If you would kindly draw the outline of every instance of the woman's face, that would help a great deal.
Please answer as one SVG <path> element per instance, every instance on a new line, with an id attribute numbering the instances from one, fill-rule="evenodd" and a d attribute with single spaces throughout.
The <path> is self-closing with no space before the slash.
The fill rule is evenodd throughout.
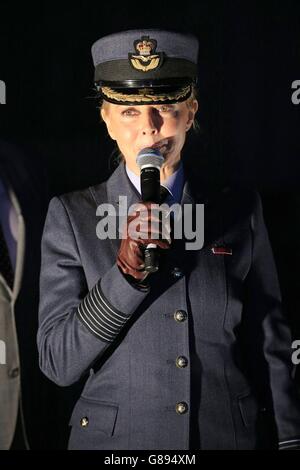
<path id="1" fill-rule="evenodd" d="M 187 101 L 173 104 L 149 105 L 143 105 L 133 106 L 112 104 L 107 102 L 102 106 L 101 113 L 102 117 L 106 124 L 110 137 L 117 142 L 119 149 L 124 156 L 128 167 L 137 174 L 140 175 L 140 170 L 136 162 L 137 155 L 141 149 L 148 147 L 157 147 L 165 158 L 161 171 L 166 177 L 168 173 L 172 173 L 171 169 L 176 169 L 181 157 L 181 153 L 185 140 L 186 133 L 193 124 L 194 116 L 198 108 L 198 104 L 195 98 L 188 106 Z"/>

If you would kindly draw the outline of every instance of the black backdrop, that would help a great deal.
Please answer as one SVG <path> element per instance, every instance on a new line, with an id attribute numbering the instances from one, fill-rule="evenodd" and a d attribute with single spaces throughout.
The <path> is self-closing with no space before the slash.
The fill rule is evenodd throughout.
<path id="1" fill-rule="evenodd" d="M 262 196 L 266 221 L 279 273 L 285 307 L 292 324 L 294 338 L 300 338 L 299 286 L 300 244 L 300 178 L 299 174 L 300 140 L 299 136 L 300 106 L 292 103 L 292 82 L 300 78 L 300 2 L 277 1 L 269 2 L 203 1 L 168 3 L 157 2 L 125 3 L 75 1 L 71 3 L 31 2 L 14 3 L 2 1 L 0 8 L 0 79 L 6 82 L 6 104 L 0 106 L 0 138 L 16 143 L 30 160 L 38 159 L 46 171 L 49 196 L 94 184 L 106 179 L 112 170 L 110 159 L 113 147 L 100 121 L 93 95 L 93 67 L 90 49 L 93 42 L 103 35 L 122 30 L 149 27 L 171 29 L 195 34 L 200 40 L 199 67 L 199 114 L 200 132 L 189 136 L 187 150 L 189 159 L 202 167 L 208 181 L 228 181 L 259 188 Z"/>

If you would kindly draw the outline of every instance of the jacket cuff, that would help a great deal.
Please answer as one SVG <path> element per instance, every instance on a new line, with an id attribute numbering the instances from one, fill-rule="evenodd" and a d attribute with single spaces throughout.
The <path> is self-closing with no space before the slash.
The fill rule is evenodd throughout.
<path id="1" fill-rule="evenodd" d="M 278 442 L 278 450 L 300 450 L 300 438 L 296 438 L 288 440 Z"/>
<path id="2" fill-rule="evenodd" d="M 123 274 L 128 282 L 134 287 L 139 290 L 143 292 L 148 292 L 149 288 L 150 290 L 150 285 L 148 279 L 146 279 L 143 281 L 139 281 L 135 279 L 130 275 L 127 274 Z"/>
<path id="3" fill-rule="evenodd" d="M 100 282 L 104 294 L 110 303 L 117 309 L 123 312 L 128 316 L 132 315 L 150 291 L 150 286 L 146 287 L 144 290 L 140 290 L 137 285 L 134 285 L 128 281 L 116 263 L 115 263 L 111 269 L 103 276 Z"/>
<path id="4" fill-rule="evenodd" d="M 103 341 L 108 342 L 112 342 L 122 329 L 124 325 L 135 311 L 147 295 L 151 288 L 140 289 L 135 287 L 128 282 L 121 272 L 116 264 L 115 264 L 102 279 L 99 280 L 78 306 L 77 313 L 79 320 L 88 328 L 90 332 Z"/>

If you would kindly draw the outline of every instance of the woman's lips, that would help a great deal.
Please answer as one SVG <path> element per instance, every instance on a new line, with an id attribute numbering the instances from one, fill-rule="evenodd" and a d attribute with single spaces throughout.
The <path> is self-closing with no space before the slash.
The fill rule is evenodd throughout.
<path id="1" fill-rule="evenodd" d="M 168 146 L 168 139 L 164 139 L 163 141 L 158 142 L 150 147 L 153 148 L 157 149 L 161 152 L 165 152 Z"/>
<path id="2" fill-rule="evenodd" d="M 158 142 L 153 145 L 152 148 L 160 148 L 167 145 L 168 143 L 168 139 L 164 139 L 164 140 Z"/>
<path id="3" fill-rule="evenodd" d="M 164 139 L 154 144 L 143 147 L 144 148 L 150 148 L 159 150 L 162 154 L 163 153 L 169 148 L 171 143 L 169 140 L 170 139 Z M 141 148 L 140 152 L 142 150 Z"/>

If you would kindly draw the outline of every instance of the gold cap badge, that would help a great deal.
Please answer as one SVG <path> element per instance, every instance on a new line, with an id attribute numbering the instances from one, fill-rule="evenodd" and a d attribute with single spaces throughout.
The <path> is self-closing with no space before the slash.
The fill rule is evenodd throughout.
<path id="1" fill-rule="evenodd" d="M 156 53 L 157 41 L 153 39 L 148 36 L 142 36 L 141 39 L 134 41 L 134 45 L 136 52 L 135 54 L 131 53 L 128 54 L 129 60 L 133 68 L 142 72 L 146 72 L 150 70 L 158 69 L 161 65 L 163 60 L 163 52 Z"/>

